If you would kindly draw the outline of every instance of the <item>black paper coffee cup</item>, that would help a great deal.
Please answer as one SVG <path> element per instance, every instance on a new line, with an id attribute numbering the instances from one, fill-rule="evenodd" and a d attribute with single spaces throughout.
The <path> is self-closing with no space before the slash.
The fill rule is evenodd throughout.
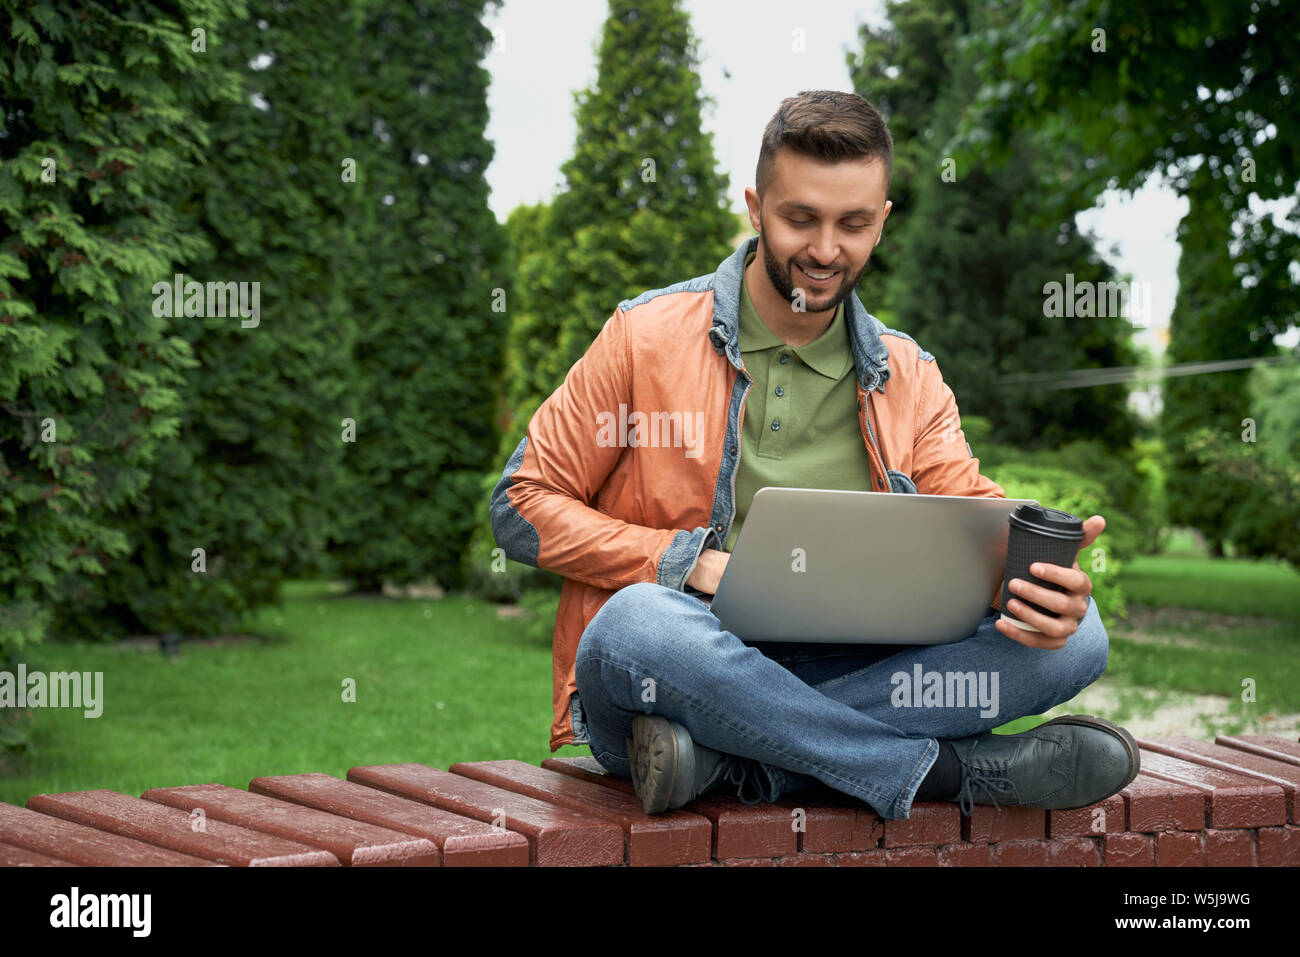
<path id="1" fill-rule="evenodd" d="M 1029 570 L 1031 564 L 1041 562 L 1072 568 L 1085 535 L 1082 520 L 1069 513 L 1035 504 L 1026 504 L 1018 507 L 1009 517 L 1009 536 L 1001 601 L 1002 611 L 1001 617 L 1026 630 L 1041 631 L 1035 626 L 1022 622 L 1006 611 L 1013 597 L 1033 610 L 1055 618 L 1057 614 L 1011 591 L 1007 583 L 1016 578 L 1059 592 L 1066 591 L 1062 585 L 1033 576 Z"/>

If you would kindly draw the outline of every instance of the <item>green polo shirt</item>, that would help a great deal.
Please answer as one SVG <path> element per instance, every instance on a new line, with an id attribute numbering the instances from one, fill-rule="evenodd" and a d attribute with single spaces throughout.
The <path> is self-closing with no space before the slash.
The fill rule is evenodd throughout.
<path id="1" fill-rule="evenodd" d="M 755 492 L 765 486 L 871 491 L 868 460 L 857 415 L 856 376 L 843 303 L 838 306 L 830 326 L 819 338 L 803 346 L 788 346 L 762 322 L 743 281 L 739 318 L 740 352 L 744 366 L 754 383 L 745 401 L 740 458 L 736 482 L 736 515 L 724 550 L 732 551 Z"/>

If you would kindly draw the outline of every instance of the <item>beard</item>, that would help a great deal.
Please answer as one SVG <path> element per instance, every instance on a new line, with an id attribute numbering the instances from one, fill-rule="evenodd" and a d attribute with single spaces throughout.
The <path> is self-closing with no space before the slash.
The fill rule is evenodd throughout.
<path id="1" fill-rule="evenodd" d="M 836 309 L 854 291 L 868 264 L 864 263 L 863 268 L 850 278 L 841 268 L 840 273 L 841 281 L 838 287 L 822 292 L 804 288 L 804 312 L 822 313 Z M 787 303 L 793 302 L 797 285 L 794 280 L 793 270 L 796 263 L 793 259 L 778 263 L 764 240 L 765 230 L 758 235 L 766 273 L 772 285 Z"/>

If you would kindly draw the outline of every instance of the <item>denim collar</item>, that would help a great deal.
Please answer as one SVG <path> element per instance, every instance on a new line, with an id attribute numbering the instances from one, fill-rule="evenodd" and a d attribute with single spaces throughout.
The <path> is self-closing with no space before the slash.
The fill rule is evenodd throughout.
<path id="1" fill-rule="evenodd" d="M 742 369 L 739 347 L 739 307 L 744 265 L 749 254 L 757 249 L 759 237 L 754 235 L 742 243 L 734 253 L 719 265 L 713 280 L 714 303 L 713 322 L 708 334 L 716 352 L 725 355 L 738 371 Z M 884 326 L 864 309 L 855 289 L 844 302 L 844 319 L 848 327 L 850 341 L 859 382 L 867 393 L 880 387 L 882 393 L 890 374 L 888 363 L 889 352 L 878 331 Z"/>

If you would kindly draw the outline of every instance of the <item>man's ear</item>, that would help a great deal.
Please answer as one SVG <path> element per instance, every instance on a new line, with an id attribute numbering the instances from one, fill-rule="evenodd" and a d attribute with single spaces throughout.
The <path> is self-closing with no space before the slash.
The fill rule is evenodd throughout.
<path id="1" fill-rule="evenodd" d="M 880 232 L 878 233 L 876 241 L 873 245 L 873 249 L 878 245 L 880 240 L 883 236 L 883 229 L 885 221 L 888 219 L 889 214 L 892 209 L 892 201 L 887 201 L 885 205 L 885 214 L 884 219 L 882 219 Z"/>

